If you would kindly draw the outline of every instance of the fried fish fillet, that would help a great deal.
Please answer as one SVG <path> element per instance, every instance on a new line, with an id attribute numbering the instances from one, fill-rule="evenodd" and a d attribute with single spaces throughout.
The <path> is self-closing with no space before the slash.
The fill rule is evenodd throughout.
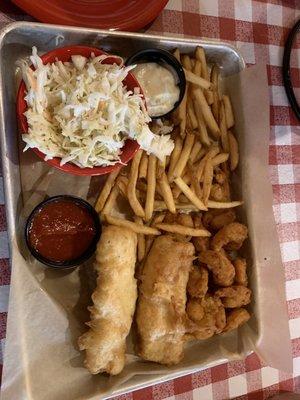
<path id="1" fill-rule="evenodd" d="M 186 303 L 186 288 L 190 270 L 194 256 L 194 248 L 191 243 L 179 242 L 176 241 L 170 236 L 165 235 L 155 239 L 144 266 L 139 289 L 139 294 L 136 317 L 138 338 L 137 352 L 143 359 L 157 362 L 163 364 L 170 365 L 178 363 L 183 358 L 183 351 L 186 317 L 185 309 Z"/>
<path id="2" fill-rule="evenodd" d="M 134 275 L 136 259 L 137 235 L 133 232 L 123 227 L 111 226 L 103 227 L 101 238 L 97 246 L 95 268 L 98 274 L 97 282 L 97 286 L 92 296 L 94 305 L 90 308 L 91 316 L 91 321 L 87 324 L 90 328 L 87 332 L 80 337 L 78 342 L 80 350 L 86 350 L 85 367 L 93 374 L 104 372 L 115 375 L 121 372 L 125 363 L 126 338 L 130 329 L 133 317 L 137 295 L 137 287 Z"/>

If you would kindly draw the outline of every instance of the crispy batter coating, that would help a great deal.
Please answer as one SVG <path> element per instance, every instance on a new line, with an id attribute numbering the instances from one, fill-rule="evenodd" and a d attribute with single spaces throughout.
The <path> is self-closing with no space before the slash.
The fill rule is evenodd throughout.
<path id="1" fill-rule="evenodd" d="M 198 267 L 199 266 L 193 266 L 189 275 L 189 278 L 187 286 L 187 290 L 188 294 L 192 297 L 199 298 L 204 297 L 208 290 L 208 273 L 207 269 L 202 266 Z"/>
<path id="2" fill-rule="evenodd" d="M 248 230 L 246 226 L 240 223 L 236 222 L 233 222 L 229 224 L 220 229 L 213 238 L 212 237 L 211 244 L 213 249 L 218 251 L 220 250 L 226 245 L 231 242 L 238 243 L 243 243 L 246 238 L 247 238 Z"/>
<path id="3" fill-rule="evenodd" d="M 212 336 L 217 333 L 221 333 L 226 325 L 226 316 L 224 307 L 221 302 L 216 296 L 207 295 L 201 299 L 193 299 L 188 302 L 187 307 L 187 313 L 190 320 L 194 323 L 191 327 L 191 329 L 186 338 L 188 339 L 206 339 Z M 203 317 L 199 320 L 202 312 Z"/>
<path id="4" fill-rule="evenodd" d="M 225 327 L 222 332 L 228 332 L 238 328 L 240 326 L 247 322 L 250 318 L 250 314 L 249 313 L 246 309 L 242 308 L 236 308 L 238 309 L 233 309 L 227 316 L 227 322 Z"/>
<path id="5" fill-rule="evenodd" d="M 194 256 L 194 246 L 190 243 L 178 242 L 168 235 L 163 235 L 155 239 L 144 266 L 139 289 L 139 295 L 136 316 L 138 338 L 137 351 L 140 356 L 144 359 L 168 365 L 176 364 L 182 359 L 183 355 L 184 336 L 186 329 L 186 288 L 188 279 Z"/>
<path id="6" fill-rule="evenodd" d="M 91 314 L 91 321 L 87 324 L 90 328 L 87 332 L 80 337 L 78 341 L 80 350 L 86 350 L 85 366 L 93 374 L 104 372 L 114 375 L 120 373 L 124 367 L 125 361 L 126 338 L 130 329 L 134 312 L 137 295 L 137 287 L 134 275 L 136 257 L 137 239 L 137 235 L 132 231 L 122 227 L 113 226 L 103 227 L 101 237 L 97 247 L 96 255 L 95 268 L 98 274 L 97 282 L 97 286 L 92 296 L 94 305 L 90 308 Z"/>
<path id="7" fill-rule="evenodd" d="M 244 286 L 235 285 L 237 286 L 225 287 L 227 288 L 218 289 L 215 293 L 216 296 L 220 297 L 223 304 L 225 308 L 237 308 L 250 303 L 251 299 L 251 290 Z"/>
<path id="8" fill-rule="evenodd" d="M 235 283 L 238 285 L 246 286 L 248 285 L 247 270 L 247 266 L 246 259 L 242 258 L 237 258 L 237 259 L 233 261 L 233 263 L 235 270 Z"/>
<path id="9" fill-rule="evenodd" d="M 201 252 L 209 249 L 209 243 L 210 241 L 208 237 L 193 237 L 192 239 L 192 243 L 193 243 L 195 248 L 197 252 Z M 204 226 L 202 222 L 202 215 L 199 213 L 195 214 L 194 213 L 193 219 L 195 228 L 204 228 Z"/>
<path id="10" fill-rule="evenodd" d="M 224 210 L 221 214 L 217 215 L 214 216 L 211 221 L 210 225 L 211 229 L 215 230 L 219 230 L 225 226 L 235 221 L 236 217 L 235 211 L 231 209 L 227 209 L 229 210 Z"/>
<path id="11" fill-rule="evenodd" d="M 202 263 L 206 264 L 208 269 L 212 271 L 214 283 L 220 286 L 230 286 L 233 284 L 235 273 L 234 267 L 222 248 L 221 251 L 207 250 L 199 254 L 199 259 Z"/>
<path id="12" fill-rule="evenodd" d="M 223 186 L 218 183 L 214 183 L 211 188 L 210 197 L 212 200 L 219 201 L 226 201 L 226 197 L 227 197 L 225 192 Z"/>

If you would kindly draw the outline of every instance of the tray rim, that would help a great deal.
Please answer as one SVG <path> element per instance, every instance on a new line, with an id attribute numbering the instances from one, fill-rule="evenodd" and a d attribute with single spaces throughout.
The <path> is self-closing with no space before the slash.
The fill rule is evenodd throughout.
<path id="1" fill-rule="evenodd" d="M 242 55 L 238 49 L 229 42 L 223 41 L 217 39 L 180 37 L 170 35 L 166 36 L 154 34 L 107 30 L 82 27 L 77 27 L 54 24 L 48 24 L 23 21 L 18 21 L 7 24 L 0 31 L 0 50 L 7 35 L 12 31 L 28 27 L 36 28 L 42 28 L 54 31 L 58 30 L 66 32 L 71 31 L 81 33 L 82 29 L 87 32 L 117 37 L 139 38 L 152 39 L 159 41 L 172 41 L 183 44 L 187 43 L 197 45 L 201 44 L 205 47 L 225 47 L 235 54 L 239 62 L 240 71 L 246 68 L 246 64 Z M 0 144 L 1 150 L 5 208 L 6 212 L 10 264 L 13 256 L 10 245 L 13 241 L 15 220 L 12 198 L 9 181 L 9 168 L 5 162 L 6 146 L 6 142 L 5 131 L 6 123 L 3 106 L 3 91 L 2 82 L 0 79 Z M 215 361 L 210 362 L 197 368 L 186 369 L 181 372 L 173 372 L 168 373 L 162 377 L 156 379 L 156 375 L 150 375 L 154 377 L 147 382 L 132 386 L 124 390 L 120 389 L 105 398 L 109 398 L 128 393 L 184 376 L 231 361 L 223 357 Z M 254 350 L 248 350 L 242 355 L 233 357 L 232 360 L 238 360 L 252 353 Z M 94 396 L 87 398 L 87 400 L 94 400 Z M 0 75 L 2 72 L 2 67 L 0 62 Z"/>

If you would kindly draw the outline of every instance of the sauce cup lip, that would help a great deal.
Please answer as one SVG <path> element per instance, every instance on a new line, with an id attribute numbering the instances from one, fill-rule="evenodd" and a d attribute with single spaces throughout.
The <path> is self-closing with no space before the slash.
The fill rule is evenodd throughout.
<path id="1" fill-rule="evenodd" d="M 25 238 L 26 244 L 30 252 L 33 256 L 35 258 L 47 267 L 51 267 L 55 269 L 62 269 L 73 268 L 78 266 L 89 259 L 94 253 L 101 234 L 101 223 L 97 212 L 88 202 L 81 198 L 76 196 L 70 195 L 56 195 L 45 200 L 40 203 L 33 209 L 28 218 L 25 225 Z M 95 235 L 92 241 L 88 247 L 80 257 L 70 260 L 56 262 L 45 257 L 38 253 L 31 244 L 29 239 L 30 227 L 33 220 L 36 214 L 45 206 L 50 203 L 58 201 L 59 200 L 64 200 L 76 203 L 85 208 L 89 213 L 92 217 L 94 221 L 95 231 Z"/>
<path id="2" fill-rule="evenodd" d="M 180 62 L 168 51 L 158 48 L 148 48 L 139 51 L 130 56 L 124 63 L 127 66 L 144 62 L 157 62 L 162 61 L 166 64 L 170 65 L 177 75 L 178 77 L 178 85 L 180 92 L 178 101 L 174 105 L 172 109 L 166 113 L 158 116 L 149 116 L 153 119 L 157 119 L 169 116 L 180 104 L 183 99 L 185 93 L 186 87 L 186 80 L 184 71 L 182 66 Z"/>

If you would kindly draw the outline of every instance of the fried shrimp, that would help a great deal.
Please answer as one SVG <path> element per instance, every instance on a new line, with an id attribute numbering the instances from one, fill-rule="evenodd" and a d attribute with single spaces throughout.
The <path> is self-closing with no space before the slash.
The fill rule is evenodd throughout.
<path id="1" fill-rule="evenodd" d="M 237 308 L 250 303 L 251 299 L 251 290 L 248 288 L 244 286 L 236 285 L 237 286 L 233 286 L 220 289 L 215 292 L 215 295 L 222 299 L 221 300 L 225 308 Z"/>
<path id="2" fill-rule="evenodd" d="M 238 308 L 233 310 L 227 315 L 227 320 L 225 328 L 224 327 L 223 332 L 228 332 L 236 329 L 240 326 L 247 322 L 250 318 L 250 314 L 249 313 L 246 309 L 242 308 Z"/>
<path id="3" fill-rule="evenodd" d="M 207 295 L 201 299 L 193 299 L 188 302 L 187 307 L 187 314 L 189 318 L 193 323 L 191 326 L 191 331 L 187 335 L 187 339 L 206 339 L 212 336 L 216 333 L 221 333 L 226 325 L 226 316 L 224 307 L 221 302 L 216 296 Z"/>
<path id="4" fill-rule="evenodd" d="M 232 242 L 235 243 L 243 243 L 246 238 L 247 238 L 248 230 L 246 226 L 240 223 L 236 222 L 233 222 L 229 224 L 220 229 L 213 238 L 211 242 L 212 248 L 217 251 L 221 250 L 224 246 Z"/>
<path id="5" fill-rule="evenodd" d="M 208 269 L 212 272 L 213 276 L 214 283 L 220 286 L 231 286 L 233 283 L 235 274 L 235 270 L 233 265 L 226 255 L 226 253 L 221 249 L 222 251 L 209 250 L 203 251 L 205 252 L 200 253 L 199 259 L 202 263 L 206 264 Z"/>

